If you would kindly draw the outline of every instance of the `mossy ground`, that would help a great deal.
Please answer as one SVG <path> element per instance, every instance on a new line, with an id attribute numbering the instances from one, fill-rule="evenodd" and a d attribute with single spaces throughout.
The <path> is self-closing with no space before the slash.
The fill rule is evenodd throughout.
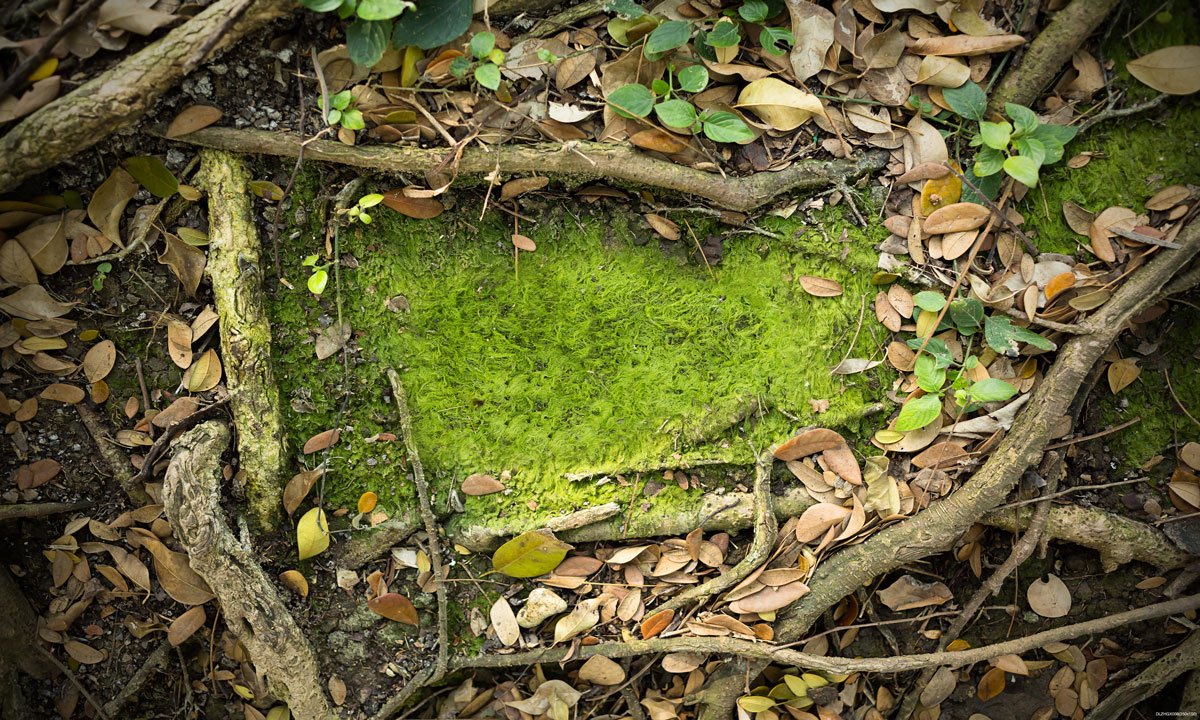
<path id="1" fill-rule="evenodd" d="M 359 265 L 342 269 L 340 283 L 318 299 L 297 282 L 300 259 L 323 245 L 313 227 L 285 248 L 284 267 L 291 269 L 296 290 L 281 289 L 273 302 L 278 372 L 285 403 L 295 401 L 288 421 L 293 446 L 329 426 L 349 426 L 334 452 L 326 498 L 347 507 L 365 489 L 379 493 L 387 510 L 411 505 L 412 493 L 400 464 L 400 443 L 365 443 L 376 432 L 398 432 L 397 414 L 386 392 L 385 367 L 395 367 L 406 385 L 422 459 L 440 500 L 468 474 L 511 472 L 510 494 L 466 499 L 468 520 L 486 522 L 507 515 L 553 515 L 616 499 L 628 503 L 629 489 L 596 481 L 606 474 L 720 463 L 751 464 L 754 453 L 808 423 L 842 427 L 856 435 L 864 408 L 882 400 L 888 383 L 881 370 L 841 378 L 828 372 L 843 356 L 878 357 L 883 332 L 870 316 L 875 245 L 887 230 L 852 228 L 835 209 L 805 222 L 769 218 L 762 225 L 777 237 L 743 234 L 725 237 L 723 262 L 709 269 L 686 244 L 661 241 L 622 204 L 588 209 L 561 197 L 520 229 L 537 243 L 537 252 L 520 254 L 519 274 L 514 268 L 509 221 L 492 210 L 484 220 L 471 202 L 434 220 L 415 221 L 381 209 L 372 225 L 342 232 L 340 252 Z M 307 337 L 336 318 L 336 295 L 357 337 L 346 412 L 339 423 L 344 375 L 339 357 L 317 362 Z M 846 290 L 840 298 L 816 298 L 802 291 L 801 274 L 835 278 Z M 669 483 L 654 503 L 685 503 L 692 495 Z M 725 229 L 691 219 L 699 240 Z M 829 400 L 829 411 L 817 416 L 809 400 Z M 864 309 L 867 317 L 853 349 L 849 345 Z M 402 296 L 409 310 L 389 310 L 389 300 Z"/>

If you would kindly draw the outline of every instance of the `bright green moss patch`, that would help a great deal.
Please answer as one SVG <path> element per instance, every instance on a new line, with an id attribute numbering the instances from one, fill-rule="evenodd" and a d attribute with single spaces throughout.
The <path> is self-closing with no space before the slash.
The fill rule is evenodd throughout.
<path id="1" fill-rule="evenodd" d="M 342 366 L 339 356 L 318 362 L 305 338 L 336 319 L 333 284 L 319 300 L 302 288 L 281 291 L 274 304 L 278 361 L 293 443 L 336 424 L 352 427 L 335 449 L 326 497 L 347 506 L 365 489 L 377 491 L 389 512 L 411 503 L 411 490 L 399 463 L 401 444 L 364 442 L 377 432 L 398 432 L 395 411 L 385 393 L 384 368 L 397 367 L 406 386 L 422 459 L 441 499 L 469 473 L 511 473 L 510 494 L 466 499 L 467 518 L 480 523 L 507 516 L 547 516 L 617 499 L 628 505 L 631 490 L 603 476 L 619 473 L 661 483 L 663 468 L 689 468 L 712 485 L 732 465 L 750 465 L 756 452 L 810 423 L 845 428 L 849 436 L 869 429 L 861 419 L 866 407 L 883 400 L 888 381 L 881 370 L 841 378 L 828 372 L 845 355 L 879 358 L 883 332 L 872 316 L 874 245 L 886 231 L 874 227 L 868 234 L 846 225 L 837 212 L 824 213 L 817 227 L 773 218 L 763 223 L 777 238 L 748 234 L 725 237 L 721 264 L 708 269 L 686 243 L 664 243 L 620 207 L 579 214 L 559 206 L 521 227 L 539 249 L 520 256 L 519 273 L 514 268 L 510 225 L 498 218 L 479 221 L 478 208 L 419 222 L 382 210 L 371 226 L 342 233 L 341 251 L 359 264 L 341 271 L 342 307 L 358 338 L 349 399 L 340 424 Z M 846 288 L 839 298 L 815 298 L 801 290 L 800 275 L 834 278 Z M 306 232 L 287 251 L 285 267 L 298 268 L 300 257 L 319 248 L 321 240 Z M 653 503 L 687 503 L 691 495 L 669 481 Z M 691 221 L 699 240 L 725 229 Z M 829 400 L 828 412 L 814 413 L 813 400 Z M 850 345 L 861 316 L 865 316 L 852 353 Z"/>

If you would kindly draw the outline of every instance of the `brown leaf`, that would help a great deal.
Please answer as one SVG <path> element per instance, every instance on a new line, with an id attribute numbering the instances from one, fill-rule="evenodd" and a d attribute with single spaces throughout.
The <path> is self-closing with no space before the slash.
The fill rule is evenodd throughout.
<path id="1" fill-rule="evenodd" d="M 213 124 L 222 117 L 222 111 L 215 107 L 204 105 L 191 105 L 183 110 L 172 120 L 165 133 L 166 139 L 174 139 L 186 135 Z"/>
<path id="2" fill-rule="evenodd" d="M 298 571 L 293 569 L 289 569 L 280 574 L 280 579 L 283 584 L 302 598 L 308 597 L 309 592 L 309 586 L 307 580 L 303 574 Z"/>
<path id="3" fill-rule="evenodd" d="M 305 443 L 302 450 L 303 454 L 310 454 L 324 450 L 332 446 L 337 443 L 340 437 L 340 428 L 334 428 L 316 434 L 308 439 Z"/>
<path id="4" fill-rule="evenodd" d="M 0 310 L 11 316 L 33 321 L 51 319 L 61 317 L 72 309 L 73 304 L 57 302 L 41 285 L 34 284 L 23 287 L 15 292 L 0 299 Z"/>
<path id="5" fill-rule="evenodd" d="M 222 375 L 222 367 L 219 357 L 214 349 L 209 349 L 193 362 L 183 376 L 183 382 L 186 388 L 191 392 L 197 393 L 206 392 L 216 387 Z"/>
<path id="6" fill-rule="evenodd" d="M 1145 203 L 1146 210 L 1157 211 L 1165 211 L 1186 201 L 1191 194 L 1187 187 L 1182 185 L 1173 185 L 1160 190 Z"/>
<path id="7" fill-rule="evenodd" d="M 886 588 L 880 590 L 876 593 L 879 601 L 896 612 L 923 607 L 940 605 L 952 599 L 953 595 L 949 589 L 944 583 L 938 582 L 927 583 L 918 580 L 910 575 L 903 575 Z"/>
<path id="8" fill-rule="evenodd" d="M 168 266 L 182 284 L 186 293 L 194 296 L 202 279 L 206 263 L 206 257 L 203 251 L 185 242 L 175 235 L 168 232 L 162 232 L 165 245 L 165 249 L 158 257 L 159 262 Z"/>
<path id="9" fill-rule="evenodd" d="M 513 179 L 507 182 L 501 187 L 500 199 L 503 201 L 509 200 L 529 192 L 537 190 L 547 186 L 550 178 L 533 176 Z"/>
<path id="10" fill-rule="evenodd" d="M 650 225 L 659 235 L 668 240 L 674 241 L 678 241 L 682 235 L 679 226 L 674 222 L 662 216 L 652 213 L 646 213 L 644 217 Z"/>
<path id="11" fill-rule="evenodd" d="M 874 307 L 877 320 L 886 328 L 892 332 L 899 332 L 902 325 L 902 319 L 899 313 L 892 305 L 886 292 L 880 291 L 875 298 Z"/>
<path id="12" fill-rule="evenodd" d="M 586 78 L 596 68 L 596 56 L 591 52 L 584 52 L 561 58 L 556 67 L 556 76 L 555 80 L 557 89 L 561 92 L 577 84 Z"/>
<path id="13" fill-rule="evenodd" d="M 655 128 L 641 131 L 633 134 L 629 139 L 631 143 L 637 147 L 666 154 L 674 154 L 682 152 L 689 147 L 686 139 L 663 130 Z"/>
<path id="14" fill-rule="evenodd" d="M 383 617 L 393 621 L 418 627 L 418 613 L 409 599 L 397 593 L 387 593 L 368 600 L 368 606 L 370 610 Z"/>
<path id="15" fill-rule="evenodd" d="M 845 439 L 839 434 L 834 431 L 824 428 L 810 428 L 799 433 L 776 447 L 773 451 L 775 458 L 782 461 L 794 460 L 821 452 L 845 444 Z"/>
<path id="16" fill-rule="evenodd" d="M 114 366 L 116 358 L 116 351 L 115 344 L 110 340 L 104 340 L 90 348 L 85 355 L 82 365 L 85 374 L 90 382 L 96 383 L 104 379 L 110 373 Z"/>
<path id="17" fill-rule="evenodd" d="M 737 613 L 761 613 L 775 611 L 787 606 L 809 593 L 810 589 L 804 582 L 796 581 L 786 585 L 775 587 L 766 587 L 746 597 L 741 598 L 730 604 L 730 610 Z"/>
<path id="18" fill-rule="evenodd" d="M 168 353 L 176 366 L 182 369 L 187 369 L 191 365 L 193 357 L 192 347 L 193 339 L 193 330 L 187 323 L 177 319 L 170 319 L 167 325 L 167 345 Z"/>
<path id="19" fill-rule="evenodd" d="M 673 619 L 675 614 L 674 610 L 667 609 L 655 613 L 644 619 L 640 625 L 640 632 L 643 639 L 650 639 L 658 635 L 667 629 Z"/>
<path id="20" fill-rule="evenodd" d="M 154 426 L 161 428 L 167 428 L 185 419 L 195 413 L 199 409 L 200 401 L 194 397 L 188 396 L 182 396 L 177 398 L 164 410 L 155 415 L 151 421 Z"/>
<path id="21" fill-rule="evenodd" d="M 68 245 L 65 235 L 65 222 L 61 215 L 54 219 L 47 219 L 29 227 L 21 233 L 16 238 L 24 248 L 35 267 L 44 275 L 53 274 L 62 268 L 68 258 Z"/>
<path id="22" fill-rule="evenodd" d="M 75 386 L 62 383 L 53 383 L 45 388 L 39 395 L 42 399 L 60 402 L 67 404 L 76 404 L 83 401 L 86 396 L 85 392 L 81 389 Z"/>
<path id="23" fill-rule="evenodd" d="M 795 532 L 797 540 L 802 543 L 808 543 L 818 539 L 825 535 L 829 528 L 838 525 L 851 515 L 851 509 L 831 503 L 820 502 L 806 509 L 802 514 L 797 523 Z"/>
<path id="24" fill-rule="evenodd" d="M 444 210 L 443 204 L 435 198 L 415 198 L 406 196 L 402 190 L 394 190 L 384 193 L 383 204 L 392 209 L 406 216 L 418 219 L 429 219 L 439 216 Z"/>
<path id="25" fill-rule="evenodd" d="M 1177 45 L 1160 49 L 1127 63 L 1126 68 L 1136 79 L 1156 90 L 1170 95 L 1189 95 L 1200 91 L 1200 45 Z"/>
<path id="26" fill-rule="evenodd" d="M 97 28 L 102 30 L 115 29 L 125 30 L 140 35 L 148 35 L 173 21 L 179 16 L 151 9 L 136 0 L 106 0 L 99 8 L 97 19 Z"/>
<path id="27" fill-rule="evenodd" d="M 1005 670 L 999 667 L 993 667 L 986 672 L 980 680 L 977 690 L 977 695 L 980 701 L 987 701 L 997 696 L 1002 693 L 1005 687 Z"/>
<path id="28" fill-rule="evenodd" d="M 1008 51 L 1027 42 L 1021 35 L 972 36 L 963 34 L 947 36 L 920 38 L 908 46 L 910 52 L 920 55 L 961 56 L 977 56 Z"/>
<path id="29" fill-rule="evenodd" d="M 465 495 L 472 496 L 482 496 L 503 491 L 505 487 L 502 483 L 490 475 L 476 473 L 469 476 L 461 483 L 461 490 Z"/>
<path id="30" fill-rule="evenodd" d="M 968 202 L 959 202 L 938 209 L 928 216 L 923 224 L 923 232 L 928 235 L 968 231 L 976 229 L 984 225 L 990 215 L 990 210 L 984 206 Z"/>
<path id="31" fill-rule="evenodd" d="M 910 460 L 913 465 L 920 469 L 929 468 L 933 469 L 950 467 L 969 455 L 964 446 L 958 443 L 947 441 L 932 446 Z"/>
<path id="32" fill-rule="evenodd" d="M 195 606 L 183 613 L 168 626 L 167 637 L 170 644 L 177 647 L 193 635 L 206 624 L 207 618 L 205 610 L 202 606 Z"/>
<path id="33" fill-rule="evenodd" d="M 69 639 L 64 642 L 64 648 L 70 657 L 81 664 L 87 665 L 100 663 L 106 659 L 107 655 L 104 651 L 95 649 L 90 646 L 76 640 Z"/>
<path id="34" fill-rule="evenodd" d="M 172 551 L 155 538 L 142 536 L 141 541 L 153 557 L 156 575 L 164 590 L 176 601 L 186 605 L 202 605 L 215 597 L 204 579 L 191 569 L 187 554 Z"/>
<path id="35" fill-rule="evenodd" d="M 1107 372 L 1107 377 L 1111 392 L 1115 395 L 1127 387 L 1139 377 L 1141 369 L 1136 358 L 1126 358 L 1114 362 L 1109 365 Z"/>
<path id="36" fill-rule="evenodd" d="M 511 239 L 513 244 L 517 249 L 528 252 L 532 252 L 536 251 L 536 243 L 530 238 L 524 235 L 518 234 L 512 234 Z"/>
<path id="37" fill-rule="evenodd" d="M 498 640 L 506 647 L 510 647 L 516 644 L 520 638 L 520 629 L 516 616 L 508 602 L 503 597 L 499 597 L 490 609 L 490 618 Z"/>
<path id="38" fill-rule="evenodd" d="M 837 282 L 827 278 L 806 275 L 802 275 L 797 278 L 803 289 L 809 294 L 818 297 L 835 297 L 843 294 L 843 287 Z"/>
<path id="39" fill-rule="evenodd" d="M 284 488 L 283 497 L 283 503 L 288 514 L 292 515 L 299 506 L 323 473 L 323 468 L 303 471 L 294 475 Z"/>
<path id="40" fill-rule="evenodd" d="M 607 686 L 618 685 L 625 680 L 626 674 L 621 665 L 606 657 L 599 655 L 594 655 L 585 662 L 578 670 L 579 679 L 596 685 Z"/>
<path id="41" fill-rule="evenodd" d="M 38 280 L 37 271 L 27 252 L 16 239 L 3 242 L 0 246 L 0 280 L 15 286 L 22 286 L 36 284 Z"/>
<path id="42" fill-rule="evenodd" d="M 1027 598 L 1030 608 L 1041 617 L 1052 618 L 1064 617 L 1070 610 L 1072 603 L 1072 599 L 1070 591 L 1062 580 L 1053 574 L 1049 574 L 1044 579 L 1040 579 L 1032 583 L 1027 590 Z"/>
<path id="43" fill-rule="evenodd" d="M 138 191 L 139 185 L 127 171 L 118 166 L 96 190 L 87 208 L 88 217 L 107 239 L 120 247 L 124 247 L 120 233 L 120 222 L 126 206 Z"/>
<path id="44" fill-rule="evenodd" d="M 331 698 L 336 706 L 342 706 L 345 702 L 347 695 L 347 687 L 345 683 L 339 676 L 332 675 L 327 683 Z"/>

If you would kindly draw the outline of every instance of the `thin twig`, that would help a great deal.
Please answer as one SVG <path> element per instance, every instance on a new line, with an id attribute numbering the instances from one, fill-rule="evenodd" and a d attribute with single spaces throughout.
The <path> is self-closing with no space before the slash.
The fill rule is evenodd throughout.
<path id="1" fill-rule="evenodd" d="M 1019 501 L 998 506 L 992 512 L 999 512 L 1005 510 L 1042 502 L 1044 500 L 1054 500 L 1078 492 L 1094 490 L 1106 490 L 1114 487 L 1145 482 L 1147 478 L 1136 478 L 1110 483 L 1082 485 L 1072 487 L 1035 498 Z"/>
<path id="2" fill-rule="evenodd" d="M 46 38 L 39 48 L 16 68 L 12 73 L 0 83 L 0 99 L 13 94 L 29 75 L 41 65 L 49 56 L 54 48 L 59 42 L 100 5 L 103 0 L 88 0 L 85 4 L 80 7 L 73 13 Z"/>
<path id="3" fill-rule="evenodd" d="M 122 687 L 118 695 L 104 705 L 102 709 L 104 713 L 115 716 L 120 714 L 122 710 L 141 690 L 154 672 L 164 665 L 166 658 L 172 647 L 169 641 L 163 640 L 159 647 L 155 649 L 136 672 L 126 680 L 122 680 Z"/>
<path id="4" fill-rule="evenodd" d="M 387 375 L 400 418 L 402 436 L 412 469 L 420 506 L 420 512 L 429 536 L 430 551 L 436 583 L 436 591 L 438 606 L 438 649 L 435 668 L 431 681 L 438 681 L 445 675 L 448 665 L 447 593 L 445 581 L 445 568 L 438 538 L 438 525 L 430 504 L 429 491 L 413 434 L 412 421 L 402 380 L 393 368 L 387 368 Z"/>
<path id="5" fill-rule="evenodd" d="M 1011 317 L 1021 320 L 1052 330 L 1074 335 L 1090 334 L 1092 330 L 1084 325 L 1063 323 L 1048 320 L 1036 316 L 1031 318 L 1016 308 L 1010 308 L 1005 313 Z"/>
<path id="6" fill-rule="evenodd" d="M 109 720 L 109 716 L 104 710 L 104 705 L 97 700 L 79 680 L 75 674 L 52 653 L 45 649 L 39 642 L 33 645 L 62 672 L 92 706 L 101 720 Z"/>
<path id="7" fill-rule="evenodd" d="M 1152 99 L 1123 108 L 1117 109 L 1109 107 L 1093 116 L 1079 126 L 1079 133 L 1084 132 L 1100 122 L 1131 115 L 1156 108 L 1164 103 L 1169 96 L 1165 94 L 1161 94 Z"/>
<path id="8" fill-rule="evenodd" d="M 1191 414 L 1175 392 L 1171 383 L 1168 370 L 1164 368 L 1162 372 L 1169 391 L 1173 399 L 1182 412 L 1194 423 L 1200 427 L 1200 420 L 1198 420 Z"/>
<path id="9" fill-rule="evenodd" d="M 1095 433 L 1047 446 L 1045 450 L 1052 450 L 1061 448 L 1109 435 L 1120 431 L 1137 423 L 1141 420 L 1140 416 L 1120 424 Z"/>
<path id="10" fill-rule="evenodd" d="M 233 27 L 253 4 L 255 0 L 243 0 L 240 4 L 231 10 L 221 24 L 189 58 L 185 63 L 186 72 L 189 72 L 201 64 L 217 44 L 227 35 L 229 30 Z"/>

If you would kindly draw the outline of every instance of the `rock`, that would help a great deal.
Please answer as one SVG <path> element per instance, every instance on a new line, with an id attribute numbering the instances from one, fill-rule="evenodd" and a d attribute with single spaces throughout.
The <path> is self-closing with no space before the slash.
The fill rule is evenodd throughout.
<path id="1" fill-rule="evenodd" d="M 517 613 L 517 621 L 520 627 L 528 629 L 534 628 L 551 617 L 565 611 L 568 606 L 567 602 L 548 589 L 542 588 L 536 588 L 530 594 L 526 603 Z"/>

